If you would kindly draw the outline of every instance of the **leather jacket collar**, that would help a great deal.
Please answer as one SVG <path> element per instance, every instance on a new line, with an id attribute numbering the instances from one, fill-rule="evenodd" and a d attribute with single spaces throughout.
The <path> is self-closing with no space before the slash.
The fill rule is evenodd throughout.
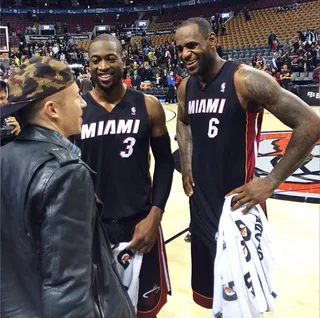
<path id="1" fill-rule="evenodd" d="M 66 138 L 62 138 L 62 139 L 57 136 L 54 131 L 40 126 L 34 125 L 29 125 L 24 127 L 16 139 L 16 141 L 34 141 L 50 143 L 54 144 L 58 146 L 69 150 L 70 151 L 74 152 L 72 148 L 73 146 L 76 147 Z"/>

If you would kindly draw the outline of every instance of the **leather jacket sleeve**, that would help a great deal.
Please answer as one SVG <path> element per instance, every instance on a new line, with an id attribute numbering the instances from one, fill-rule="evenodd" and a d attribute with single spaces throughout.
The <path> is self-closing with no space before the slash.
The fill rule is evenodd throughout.
<path id="1" fill-rule="evenodd" d="M 42 318 L 89 318 L 94 317 L 94 302 L 91 290 L 92 250 L 92 222 L 95 202 L 92 181 L 87 168 L 81 164 L 69 164 L 58 168 L 54 171 L 45 186 L 41 209 L 42 221 L 40 227 L 40 235 L 41 257 L 43 279 L 42 292 Z"/>

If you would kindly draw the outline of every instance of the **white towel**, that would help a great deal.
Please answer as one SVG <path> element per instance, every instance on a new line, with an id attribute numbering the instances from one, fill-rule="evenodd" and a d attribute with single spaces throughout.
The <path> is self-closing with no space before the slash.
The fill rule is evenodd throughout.
<path id="1" fill-rule="evenodd" d="M 274 265 L 274 261 L 271 244 L 272 240 L 272 236 L 269 224 L 264 213 L 259 205 L 252 208 L 245 216 L 241 212 L 244 208 L 244 206 L 235 211 L 231 211 L 231 201 L 233 196 L 226 197 L 219 225 L 219 234 L 217 244 L 217 251 L 215 261 L 215 276 L 214 291 L 213 314 L 213 318 L 258 318 L 263 317 L 263 313 L 267 311 L 274 312 L 273 299 L 276 295 L 273 291 L 272 278 L 272 270 Z"/>
<path id="2" fill-rule="evenodd" d="M 130 242 L 124 242 L 119 244 L 112 246 L 113 255 L 115 260 L 118 271 L 123 284 L 127 289 L 128 294 L 131 300 L 136 312 L 137 312 L 137 307 L 139 291 L 139 279 L 141 266 L 142 264 L 143 254 L 139 252 L 134 250 L 128 249 Z"/>

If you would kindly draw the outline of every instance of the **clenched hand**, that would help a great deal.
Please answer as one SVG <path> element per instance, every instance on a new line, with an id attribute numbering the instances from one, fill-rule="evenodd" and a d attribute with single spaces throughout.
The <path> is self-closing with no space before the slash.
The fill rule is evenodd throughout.
<path id="1" fill-rule="evenodd" d="M 157 237 L 162 216 L 163 211 L 157 207 L 153 207 L 147 217 L 138 223 L 135 227 L 134 235 L 128 248 L 136 250 L 142 253 L 147 253 L 151 251 L 156 242 Z"/>

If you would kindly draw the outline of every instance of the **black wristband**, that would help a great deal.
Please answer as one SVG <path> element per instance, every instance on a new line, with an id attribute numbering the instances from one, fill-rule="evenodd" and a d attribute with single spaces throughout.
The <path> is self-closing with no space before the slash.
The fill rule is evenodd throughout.
<path id="1" fill-rule="evenodd" d="M 153 137 L 150 142 L 153 153 L 155 160 L 155 168 L 153 178 L 152 204 L 164 210 L 165 206 L 171 190 L 173 176 L 174 166 L 174 162 L 171 150 L 170 138 L 168 133 L 158 137 Z"/>

